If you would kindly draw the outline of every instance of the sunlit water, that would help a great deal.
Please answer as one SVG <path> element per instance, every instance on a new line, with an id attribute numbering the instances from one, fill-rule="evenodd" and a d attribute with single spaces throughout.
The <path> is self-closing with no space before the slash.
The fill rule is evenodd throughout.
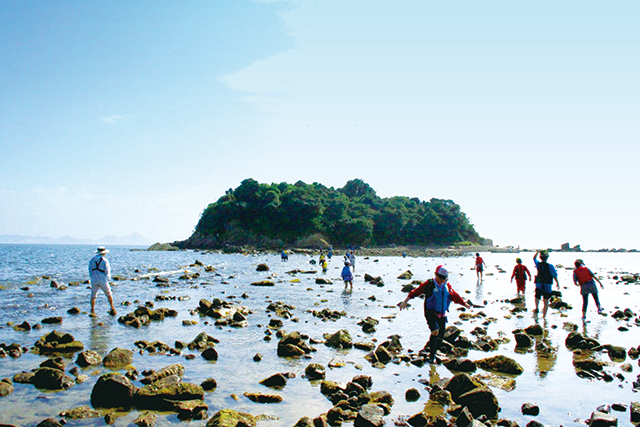
<path id="1" fill-rule="evenodd" d="M 116 346 L 133 350 L 136 370 L 158 369 L 173 363 L 182 363 L 187 371 L 183 380 L 198 384 L 209 377 L 216 380 L 219 388 L 205 395 L 210 415 L 223 408 L 271 416 L 258 422 L 258 426 L 292 426 L 301 416 L 315 417 L 331 408 L 331 404 L 320 392 L 319 385 L 303 378 L 304 369 L 311 361 L 325 365 L 336 355 L 348 363 L 343 368 L 327 369 L 327 379 L 346 382 L 358 374 L 370 375 L 373 380 L 372 391 L 387 390 L 396 400 L 386 424 L 422 411 L 428 403 L 428 392 L 418 380 L 453 376 L 444 366 L 389 364 L 383 369 L 373 368 L 364 358 L 366 352 L 360 350 L 338 351 L 319 344 L 311 359 L 285 359 L 277 356 L 277 337 L 269 342 L 263 340 L 271 314 L 265 311 L 270 301 L 281 301 L 296 307 L 294 313 L 298 321 L 283 320 L 286 332 L 298 331 L 321 340 L 323 334 L 348 329 L 355 341 L 384 341 L 388 336 L 399 333 L 404 349 L 420 350 L 428 339 L 428 330 L 422 314 L 421 300 L 414 300 L 411 308 L 400 313 L 395 305 L 407 296 L 399 289 L 409 281 L 396 279 L 399 274 L 410 269 L 419 280 L 430 278 L 436 266 L 444 263 L 451 272 L 450 281 L 458 292 L 485 308 L 477 309 L 498 320 L 487 326 L 489 337 L 498 338 L 501 332 L 513 340 L 493 352 L 471 351 L 468 358 L 476 360 L 502 353 L 517 360 L 526 371 L 516 379 L 516 388 L 510 392 L 494 389 L 501 407 L 500 417 L 515 420 L 522 426 L 533 419 L 550 426 L 567 425 L 586 418 L 600 405 L 640 400 L 631 385 L 638 375 L 638 362 L 627 359 L 633 366 L 633 373 L 621 372 L 620 363 L 611 363 L 605 370 L 613 375 L 620 373 L 626 378 L 608 383 L 577 378 L 572 362 L 572 353 L 563 345 L 568 332 L 561 328 L 567 320 L 579 324 L 579 331 L 604 343 L 630 348 L 640 345 L 638 326 L 598 315 L 591 300 L 587 324 L 580 321 L 581 296 L 571 280 L 571 270 L 558 267 L 564 300 L 575 308 L 563 313 L 551 309 L 546 320 L 538 319 L 558 351 L 555 360 L 539 359 L 534 352 L 515 354 L 512 330 L 533 325 L 533 286 L 527 282 L 527 313 L 507 319 L 511 305 L 500 301 L 515 296 L 515 283 L 508 283 L 517 255 L 532 270 L 532 254 L 481 254 L 489 266 L 482 284 L 477 283 L 472 256 L 451 258 L 358 257 L 353 293 L 345 293 L 339 277 L 343 258 L 334 256 L 327 273 L 288 275 L 286 271 L 315 269 L 308 256 L 293 255 L 284 263 L 277 254 L 248 256 L 192 252 L 149 252 L 114 246 L 109 254 L 113 274 L 132 279 L 156 269 L 171 279 L 170 288 L 160 288 L 149 280 L 124 280 L 114 282 L 113 289 L 119 316 L 159 295 L 188 296 L 188 301 L 156 301 L 154 308 L 165 307 L 177 310 L 179 315 L 137 330 L 120 324 L 107 314 L 108 305 L 103 294 L 98 294 L 98 319 L 88 318 L 89 290 L 86 284 L 59 290 L 50 287 L 49 275 L 61 284 L 88 279 L 87 266 L 95 248 L 87 246 L 0 245 L 0 343 L 17 343 L 30 348 L 41 336 L 53 330 L 68 332 L 90 349 L 106 354 Z M 90 402 L 90 392 L 104 368 L 82 369 L 90 379 L 65 391 L 47 392 L 29 385 L 15 384 L 15 392 L 0 400 L 0 423 L 34 426 L 46 418 Z M 617 284 L 612 275 L 640 271 L 640 253 L 584 253 L 579 255 L 593 271 L 604 278 L 605 289 L 600 291 L 601 302 L 610 315 L 618 307 L 639 311 L 636 285 Z M 176 340 L 189 342 L 203 331 L 218 339 L 219 361 L 209 363 L 199 356 L 190 361 L 181 356 L 139 354 L 133 342 L 140 340 L 158 340 L 173 346 Z M 251 309 L 248 328 L 217 328 L 211 319 L 190 314 L 201 298 L 209 299 L 226 298 Z M 45 357 L 28 353 L 17 359 L 0 359 L 0 379 L 37 368 Z M 281 392 L 260 386 L 259 381 L 277 372 L 297 374 Z M 50 316 L 63 316 L 63 325 L 43 325 L 41 329 L 18 333 L 10 325 L 26 321 L 33 325 Z M 257 404 L 243 397 L 244 392 L 278 393 L 285 399 L 279 404 Z M 347 312 L 347 316 L 333 322 L 322 322 L 309 312 L 326 308 Z M 356 323 L 369 316 L 381 321 L 375 333 L 366 335 Z M 557 265 L 572 266 L 577 254 L 552 253 L 550 261 Z M 541 408 L 539 417 L 522 416 L 521 405 L 533 401 Z M 470 330 L 482 324 L 483 319 L 459 322 L 459 326 L 471 340 Z M 404 398 L 406 390 L 415 387 L 423 394 L 419 401 L 408 403 Z M 364 273 L 382 277 L 386 286 L 379 287 L 363 282 Z M 161 414 L 157 426 L 181 423 L 175 414 Z M 118 418 L 115 425 L 128 426 L 140 413 L 133 411 Z M 202 274 L 196 281 L 186 281 L 177 279 L 185 269 Z M 69 421 L 69 425 L 106 425 L 100 419 Z M 249 284 L 270 277 L 277 283 L 275 287 L 256 287 Z M 188 267 L 197 260 L 216 268 L 216 273 L 206 273 L 203 268 Z M 315 285 L 318 275 L 333 279 L 334 285 Z M 628 413 L 616 413 L 620 425 L 631 425 Z M 452 306 L 449 325 L 458 321 L 458 306 Z M 268 263 L 270 272 L 256 272 L 256 264 Z M 67 314 L 68 308 L 79 307 L 85 313 L 74 316 Z M 182 320 L 197 320 L 196 326 L 182 326 Z M 265 356 L 261 362 L 252 361 L 256 352 Z M 191 421 L 188 425 L 204 425 L 206 421 Z M 606 352 L 596 356 L 609 362 Z M 618 331 L 619 326 L 628 326 L 628 332 Z M 72 357 L 67 369 L 76 366 Z M 120 305 L 127 300 L 132 306 Z"/>

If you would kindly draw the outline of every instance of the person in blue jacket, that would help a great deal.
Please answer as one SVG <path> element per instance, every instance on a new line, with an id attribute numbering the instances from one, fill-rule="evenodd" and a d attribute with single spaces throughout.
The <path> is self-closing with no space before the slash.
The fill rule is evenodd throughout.
<path id="1" fill-rule="evenodd" d="M 555 281 L 557 288 L 560 289 L 556 271 L 554 266 L 547 262 L 549 255 L 548 251 L 545 250 L 541 251 L 537 251 L 533 258 L 537 270 L 537 274 L 535 277 L 535 306 L 534 313 L 539 313 L 539 302 L 541 298 L 544 299 L 543 312 L 543 317 L 545 317 L 547 313 L 549 300 L 551 296 L 553 282 Z M 539 255 L 540 260 L 537 259 Z"/>
<path id="2" fill-rule="evenodd" d="M 350 268 L 351 264 L 350 261 L 346 260 L 344 264 L 344 266 L 341 273 L 341 276 L 345 284 L 345 290 L 349 286 L 352 291 L 353 285 L 353 273 L 352 273 Z"/>
<path id="3" fill-rule="evenodd" d="M 448 282 L 448 271 L 441 265 L 436 268 L 434 279 L 429 279 L 410 291 L 405 300 L 398 304 L 399 310 L 407 309 L 409 300 L 420 295 L 425 295 L 424 308 L 424 316 L 430 330 L 430 337 L 425 347 L 429 354 L 428 359 L 429 364 L 436 362 L 436 353 L 444 338 L 445 331 L 447 320 L 447 314 L 451 302 L 462 305 L 466 308 L 470 308 L 470 304 L 461 297 L 451 286 Z"/>

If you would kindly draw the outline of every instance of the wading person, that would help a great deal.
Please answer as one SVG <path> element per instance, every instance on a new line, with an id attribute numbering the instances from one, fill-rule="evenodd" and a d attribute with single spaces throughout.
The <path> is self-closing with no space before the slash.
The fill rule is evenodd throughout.
<path id="1" fill-rule="evenodd" d="M 428 343 L 424 346 L 429 350 L 429 363 L 434 363 L 436 359 L 436 353 L 441 343 L 444 336 L 447 319 L 446 314 L 449 308 L 451 301 L 469 308 L 469 304 L 458 294 L 456 293 L 447 281 L 448 277 L 448 271 L 442 266 L 438 266 L 435 273 L 435 277 L 424 282 L 410 292 L 407 296 L 405 300 L 398 304 L 400 310 L 407 308 L 409 300 L 415 297 L 423 294 L 425 295 L 424 308 L 424 315 L 431 333 Z"/>
<path id="2" fill-rule="evenodd" d="M 483 261 L 482 257 L 480 257 L 479 253 L 476 253 L 475 266 L 478 282 L 481 282 L 483 279 L 483 271 L 486 266 L 485 262 Z"/>
<path id="3" fill-rule="evenodd" d="M 352 291 L 353 285 L 353 275 L 351 271 L 350 266 L 351 265 L 350 261 L 346 260 L 344 264 L 344 266 L 341 272 L 341 276 L 345 284 L 345 290 L 349 286 Z"/>
<path id="4" fill-rule="evenodd" d="M 111 276 L 110 264 L 106 258 L 106 255 L 109 251 L 104 247 L 97 247 L 96 254 L 89 262 L 89 271 L 91 282 L 91 297 L 90 301 L 91 307 L 90 316 L 95 318 L 95 304 L 98 291 L 102 290 L 106 296 L 111 307 L 109 314 L 116 315 L 116 311 L 114 305 L 113 298 L 109 283 Z"/>
<path id="5" fill-rule="evenodd" d="M 545 317 L 547 313 L 549 300 L 552 290 L 553 281 L 555 281 L 557 288 L 560 289 L 557 277 L 557 273 L 554 266 L 547 262 L 549 256 L 548 251 L 545 250 L 541 251 L 537 251 L 533 258 L 537 270 L 537 274 L 535 277 L 535 284 L 536 288 L 535 293 L 535 306 L 534 313 L 539 313 L 539 301 L 542 297 L 544 299 L 543 312 L 543 317 Z M 540 261 L 538 260 L 538 256 L 540 256 Z"/>
<path id="6" fill-rule="evenodd" d="M 518 257 L 515 262 L 517 263 L 513 270 L 511 278 L 511 283 L 515 277 L 517 288 L 517 295 L 521 294 L 524 295 L 525 291 L 525 284 L 527 280 L 531 280 L 531 274 L 527 267 L 522 264 L 522 260 Z"/>
<path id="7" fill-rule="evenodd" d="M 603 308 L 601 306 L 598 295 L 598 291 L 596 286 L 595 281 L 599 283 L 602 289 L 604 288 L 602 282 L 584 265 L 584 261 L 577 259 L 574 264 L 576 268 L 573 273 L 573 280 L 575 285 L 580 287 L 580 291 L 583 299 L 582 312 L 582 320 L 586 319 L 586 313 L 587 311 L 589 294 L 591 294 L 597 307 L 599 314 L 603 312 Z"/>

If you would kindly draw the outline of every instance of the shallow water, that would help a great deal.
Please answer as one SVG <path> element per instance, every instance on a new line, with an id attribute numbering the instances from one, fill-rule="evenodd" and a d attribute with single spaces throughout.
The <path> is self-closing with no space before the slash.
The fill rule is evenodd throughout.
<path id="1" fill-rule="evenodd" d="M 638 362 L 628 359 L 634 372 L 621 372 L 620 363 L 611 363 L 605 370 L 613 375 L 621 373 L 625 379 L 611 382 L 589 381 L 576 376 L 572 363 L 573 354 L 563 345 L 568 332 L 561 328 L 567 320 L 579 324 L 579 331 L 606 344 L 633 347 L 640 345 L 639 327 L 598 315 L 591 300 L 586 324 L 580 321 L 581 296 L 571 280 L 571 270 L 558 268 L 564 300 L 575 308 L 564 312 L 551 309 L 546 319 L 533 318 L 533 285 L 527 284 L 526 301 L 527 313 L 505 319 L 511 306 L 500 301 L 515 296 L 515 284 L 508 283 L 517 255 L 532 270 L 532 253 L 508 254 L 482 253 L 488 266 L 484 282 L 478 285 L 473 267 L 473 257 L 441 258 L 358 257 L 353 293 L 345 293 L 340 279 L 341 257 L 334 257 L 327 273 L 288 275 L 286 271 L 315 269 L 308 256 L 294 255 L 283 263 L 278 255 L 228 255 L 192 252 L 142 252 L 123 247 L 112 247 L 109 256 L 113 274 L 133 279 L 155 268 L 172 280 L 170 288 L 158 288 L 151 280 L 125 280 L 113 282 L 116 304 L 131 302 L 129 307 L 117 306 L 121 316 L 159 295 L 188 296 L 188 301 L 156 301 L 153 308 L 166 307 L 178 310 L 178 316 L 137 329 L 126 327 L 107 315 L 108 305 L 103 294 L 98 294 L 98 319 L 65 313 L 72 306 L 88 311 L 89 290 L 86 284 L 56 291 L 42 275 L 51 276 L 61 284 L 88 279 L 87 266 L 95 248 L 87 246 L 0 245 L 0 298 L 0 341 L 31 347 L 42 336 L 54 329 L 72 334 L 88 348 L 106 354 L 116 346 L 134 350 L 134 365 L 138 371 L 161 368 L 172 363 L 182 363 L 187 370 L 183 380 L 199 384 L 208 377 L 216 380 L 219 388 L 204 396 L 211 415 L 223 408 L 271 416 L 258 422 L 258 426 L 290 426 L 303 416 L 316 417 L 333 406 L 319 391 L 319 385 L 303 378 L 304 369 L 311 361 L 325 365 L 337 355 L 347 363 L 343 368 L 327 369 L 327 379 L 346 382 L 356 375 L 370 375 L 373 379 L 372 391 L 387 390 L 396 400 L 386 424 L 422 411 L 428 405 L 428 393 L 417 380 L 453 376 L 445 367 L 390 363 L 383 369 L 373 368 L 364 358 L 366 352 L 360 350 L 340 351 L 316 344 L 312 359 L 285 359 L 277 356 L 277 337 L 269 342 L 263 340 L 271 315 L 265 311 L 270 301 L 281 301 L 296 307 L 294 314 L 298 321 L 283 319 L 286 332 L 297 331 L 322 340 L 322 334 L 348 329 L 355 341 L 385 340 L 389 335 L 400 334 L 404 349 L 420 350 L 428 339 L 428 330 L 422 314 L 421 300 L 414 300 L 411 308 L 400 313 L 395 305 L 407 296 L 399 290 L 407 282 L 396 277 L 409 268 L 420 281 L 431 277 L 436 266 L 444 263 L 451 273 L 450 282 L 457 291 L 478 304 L 488 303 L 480 311 L 497 320 L 487 326 L 488 336 L 513 338 L 511 331 L 539 322 L 558 351 L 554 360 L 537 357 L 536 353 L 515 354 L 513 340 L 494 352 L 470 351 L 469 359 L 476 360 L 502 353 L 517 360 L 525 369 L 511 392 L 493 388 L 501 407 L 500 417 L 516 420 L 521 426 L 534 419 L 546 425 L 571 425 L 576 420 L 589 418 L 598 405 L 640 401 L 631 384 L 638 375 Z M 82 370 L 90 379 L 65 391 L 51 392 L 39 390 L 30 385 L 15 384 L 15 393 L 0 399 L 0 423 L 34 426 L 44 419 L 89 402 L 91 390 L 104 368 Z M 640 271 L 640 253 L 583 253 L 579 255 L 594 272 L 604 278 L 605 289 L 599 295 L 609 315 L 618 307 L 639 311 L 636 285 L 615 284 L 612 275 Z M 199 356 L 190 361 L 181 356 L 139 354 L 133 342 L 158 340 L 173 346 L 176 340 L 188 342 L 203 331 L 220 340 L 218 362 L 207 362 Z M 217 328 L 210 319 L 190 314 L 201 298 L 211 299 L 227 298 L 251 309 L 248 328 Z M 35 368 L 46 358 L 28 353 L 17 359 L 0 359 L 0 379 Z M 296 373 L 283 390 L 274 392 L 258 382 L 279 371 Z M 7 322 L 35 324 L 50 316 L 63 316 L 63 325 L 43 325 L 41 329 L 17 333 Z M 246 392 L 279 393 L 285 400 L 278 404 L 257 404 L 242 396 Z M 326 308 L 347 312 L 347 316 L 333 322 L 321 322 L 308 311 Z M 375 333 L 366 335 L 356 323 L 368 316 L 381 320 Z M 577 254 L 552 253 L 550 261 L 557 265 L 572 266 Z M 520 406 L 528 401 L 539 404 L 539 417 L 522 416 Z M 458 325 L 471 340 L 471 329 L 483 325 L 481 320 L 460 321 Z M 378 287 L 363 282 L 364 273 L 383 277 L 386 286 Z M 139 414 L 135 410 L 118 418 L 115 425 L 128 426 Z M 405 402 L 404 393 L 415 386 L 423 396 L 416 402 Z M 192 272 L 199 271 L 202 277 L 193 281 L 177 280 L 185 268 Z M 160 415 L 158 426 L 181 423 L 175 414 Z M 105 425 L 102 419 L 69 421 L 67 425 Z M 255 287 L 248 284 L 270 277 L 277 283 L 275 287 Z M 204 269 L 188 266 L 198 260 L 216 268 L 216 273 L 204 273 Z M 333 279 L 334 285 L 315 285 L 318 275 Z M 631 425 L 628 413 L 615 413 L 621 425 Z M 452 306 L 448 324 L 458 322 L 458 306 Z M 255 272 L 257 264 L 264 262 L 270 266 L 270 272 Z M 198 320 L 195 326 L 182 326 L 182 320 Z M 265 356 L 260 363 L 252 361 L 256 352 Z M 191 421 L 188 425 L 204 425 L 206 421 Z M 597 357 L 609 362 L 605 352 Z M 73 356 L 67 369 L 75 366 Z M 617 330 L 626 324 L 628 332 Z"/>

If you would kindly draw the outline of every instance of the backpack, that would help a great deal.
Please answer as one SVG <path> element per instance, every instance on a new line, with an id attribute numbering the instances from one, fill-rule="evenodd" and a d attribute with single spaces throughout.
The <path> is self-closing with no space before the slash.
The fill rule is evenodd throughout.
<path id="1" fill-rule="evenodd" d="M 549 263 L 543 261 L 538 263 L 537 267 L 538 273 L 535 278 L 535 283 L 549 284 L 553 282 L 553 277 L 551 274 Z"/>

